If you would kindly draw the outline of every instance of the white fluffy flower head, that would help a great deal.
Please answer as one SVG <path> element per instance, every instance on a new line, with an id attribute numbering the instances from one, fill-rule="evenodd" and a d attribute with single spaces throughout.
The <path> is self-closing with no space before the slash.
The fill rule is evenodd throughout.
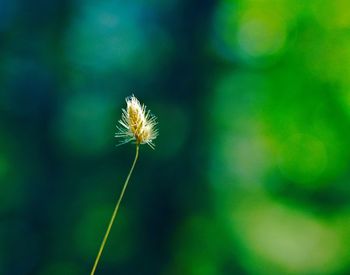
<path id="1" fill-rule="evenodd" d="M 154 145 L 153 141 L 158 135 L 158 131 L 155 126 L 157 125 L 156 117 L 151 114 L 149 110 L 146 110 L 146 106 L 143 104 L 141 105 L 138 99 L 133 95 L 126 98 L 127 105 L 126 109 L 122 109 L 122 117 L 119 124 L 123 127 L 117 126 L 118 131 L 114 137 L 123 138 L 120 144 L 124 144 L 134 140 L 138 144 L 148 144 L 153 150 L 155 145 Z"/>

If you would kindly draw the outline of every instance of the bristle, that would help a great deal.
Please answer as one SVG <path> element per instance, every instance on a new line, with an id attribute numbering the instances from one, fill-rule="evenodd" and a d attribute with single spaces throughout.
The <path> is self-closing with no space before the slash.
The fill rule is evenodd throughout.
<path id="1" fill-rule="evenodd" d="M 139 144 L 148 144 L 154 150 L 154 145 L 153 140 L 157 138 L 158 134 L 158 130 L 154 127 L 157 125 L 156 117 L 147 109 L 145 105 L 141 105 L 138 99 L 133 95 L 126 98 L 127 105 L 126 109 L 122 109 L 122 117 L 119 123 L 122 127 L 117 126 L 118 133 L 114 136 L 118 138 L 122 138 L 121 144 L 127 143 L 134 140 Z"/>

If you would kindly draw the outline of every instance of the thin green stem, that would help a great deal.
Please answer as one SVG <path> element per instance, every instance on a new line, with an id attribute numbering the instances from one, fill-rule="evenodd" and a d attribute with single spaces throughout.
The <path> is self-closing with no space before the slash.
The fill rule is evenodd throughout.
<path id="1" fill-rule="evenodd" d="M 93 267 L 90 275 L 94 275 L 102 253 L 107 240 L 111 229 L 115 219 L 121 202 L 128 184 L 130 178 L 133 171 L 138 158 L 139 152 L 139 145 L 137 142 L 136 147 L 136 151 L 134 160 L 131 168 L 127 177 L 120 195 L 118 200 L 111 218 L 106 232 L 101 245 Z"/>

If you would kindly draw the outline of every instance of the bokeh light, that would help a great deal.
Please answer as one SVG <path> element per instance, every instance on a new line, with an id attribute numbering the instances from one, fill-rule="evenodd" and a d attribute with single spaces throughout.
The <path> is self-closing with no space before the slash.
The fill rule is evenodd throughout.
<path id="1" fill-rule="evenodd" d="M 57 141 L 58 145 L 67 152 L 75 152 L 79 154 L 100 154 L 108 150 L 113 142 L 112 137 L 110 133 L 113 128 L 112 125 L 116 124 L 117 120 L 114 115 L 116 110 L 114 102 L 106 97 L 102 97 L 101 94 L 94 93 L 89 95 L 85 94 L 76 94 L 75 96 L 71 96 L 68 100 L 62 107 L 62 109 L 57 116 L 57 120 L 53 126 L 53 136 L 60 138 Z"/>
<path id="2" fill-rule="evenodd" d="M 159 70 L 172 46 L 170 38 L 160 25 L 156 24 L 157 17 L 151 14 L 146 5 L 141 2 L 137 5 L 134 3 L 129 3 L 118 1 L 97 1 L 77 2 L 77 13 L 71 23 L 70 27 L 67 32 L 65 41 L 67 57 L 71 64 L 81 71 L 96 74 L 115 72 L 122 72 L 126 73 L 132 71 L 141 75 L 147 74 Z M 135 20 L 128 20 L 132 17 Z M 95 40 L 95 44 L 90 42 Z"/>
<path id="3" fill-rule="evenodd" d="M 306 274 L 333 274 L 341 271 L 348 266 L 349 252 L 343 244 L 347 242 L 346 231 L 333 221 L 322 218 L 303 211 L 295 207 L 286 205 L 280 202 L 272 200 L 261 195 L 255 194 L 254 200 L 249 199 L 241 201 L 233 211 L 233 223 L 242 251 L 242 259 L 250 270 L 255 274 L 263 274 L 267 271 L 271 273 Z M 257 262 L 262 266 L 251 265 L 252 262 Z"/>

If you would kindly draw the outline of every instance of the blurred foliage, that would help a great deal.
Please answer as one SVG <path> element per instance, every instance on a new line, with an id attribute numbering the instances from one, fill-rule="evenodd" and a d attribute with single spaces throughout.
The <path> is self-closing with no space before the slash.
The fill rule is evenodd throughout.
<path id="1" fill-rule="evenodd" d="M 89 273 L 122 184 L 133 158 L 133 145 L 115 147 L 115 126 L 120 116 L 125 97 L 133 93 L 158 116 L 160 134 L 155 152 L 144 146 L 120 212 L 112 231 L 97 273 L 105 274 L 218 275 L 243 274 L 350 274 L 350 68 L 350 2 L 345 0 L 322 1 L 264 0 L 172 1 L 104 1 L 90 0 L 38 1 L 0 0 L 0 274 L 78 275 Z"/>

